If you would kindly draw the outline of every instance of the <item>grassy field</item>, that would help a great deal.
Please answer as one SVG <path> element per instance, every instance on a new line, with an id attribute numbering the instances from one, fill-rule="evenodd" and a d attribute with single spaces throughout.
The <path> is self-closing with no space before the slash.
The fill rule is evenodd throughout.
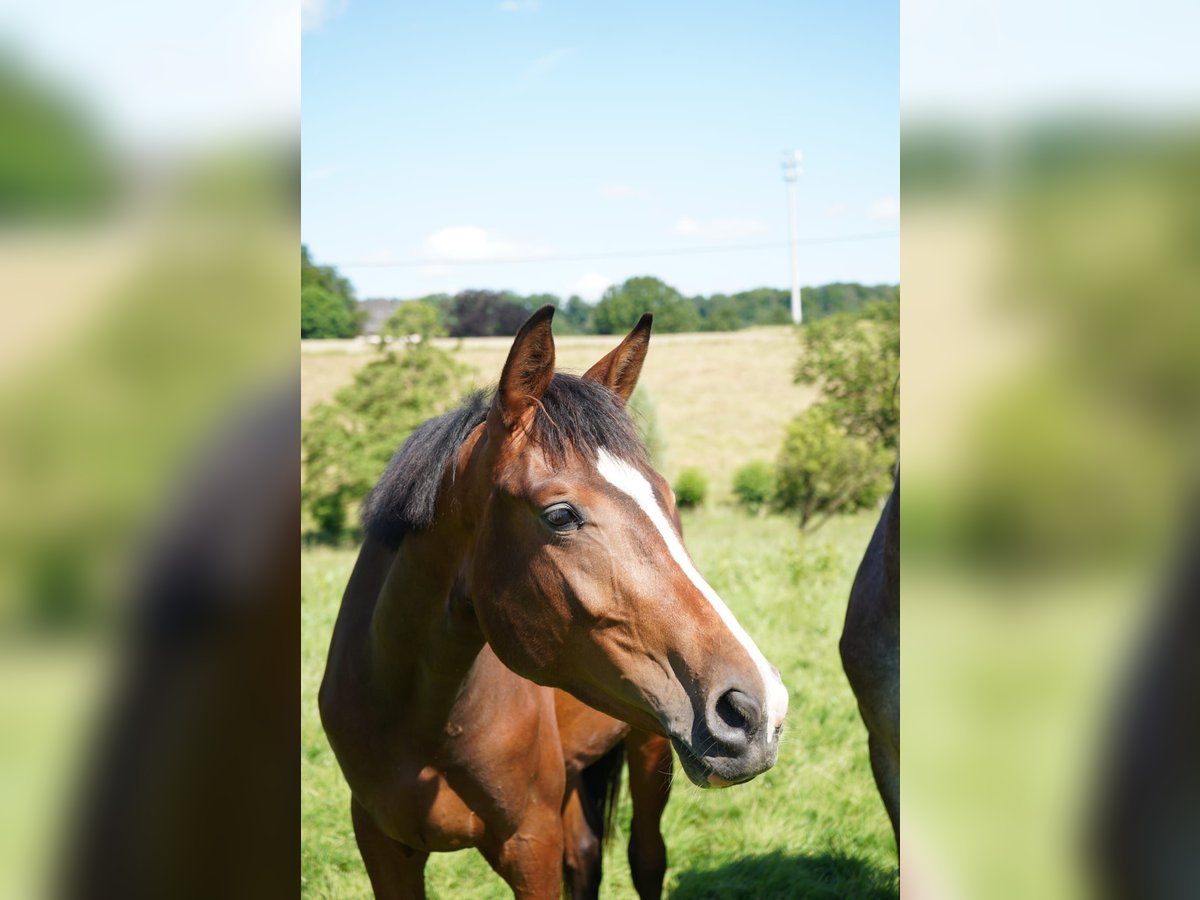
<path id="1" fill-rule="evenodd" d="M 813 390 L 791 381 L 800 345 L 791 327 L 773 327 L 726 333 L 671 334 L 654 336 L 640 382 L 656 406 L 660 427 L 667 439 L 664 472 L 671 479 L 684 467 L 696 466 L 708 474 L 715 498 L 726 498 L 735 468 L 753 459 L 773 460 L 782 441 L 786 423 L 813 400 Z M 353 341 L 319 341 L 302 343 L 302 410 L 331 397 L 352 379 L 354 372 L 373 357 L 374 352 Z M 443 340 L 438 342 L 478 371 L 480 384 L 493 384 L 498 378 L 511 343 L 511 338 L 472 338 L 461 341 Z M 556 339 L 558 367 L 581 373 L 618 343 L 618 337 L 569 336 Z"/>
<path id="2" fill-rule="evenodd" d="M 681 898 L 779 897 L 878 898 L 898 896 L 896 855 L 890 827 L 872 780 L 866 752 L 866 736 L 836 650 L 850 582 L 874 524 L 875 512 L 834 520 L 815 535 L 803 539 L 792 522 L 778 517 L 753 518 L 719 505 L 685 517 L 686 541 L 701 569 L 782 674 L 792 699 L 778 765 L 753 782 L 724 791 L 703 791 L 678 778 L 662 826 L 669 851 L 668 895 Z M 349 815 L 349 795 L 319 724 L 315 699 L 340 595 L 355 557 L 351 550 L 313 549 L 303 556 L 302 890 L 309 897 L 370 897 L 369 885 L 355 846 Z M 512 896 L 475 850 L 433 856 L 426 873 L 431 896 L 444 898 Z M 624 851 L 630 811 L 626 795 L 617 816 L 617 834 L 607 850 L 602 898 L 634 898 Z"/>

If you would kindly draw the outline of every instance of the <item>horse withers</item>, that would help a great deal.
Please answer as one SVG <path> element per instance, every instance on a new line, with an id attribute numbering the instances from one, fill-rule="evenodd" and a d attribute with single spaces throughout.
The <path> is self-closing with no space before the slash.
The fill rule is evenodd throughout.
<path id="1" fill-rule="evenodd" d="M 406 442 L 364 504 L 364 540 L 334 630 L 319 702 L 323 724 L 351 790 L 354 831 L 377 897 L 422 897 L 427 854 L 476 846 L 520 898 L 557 898 L 566 872 L 574 896 L 594 896 L 598 890 L 602 795 L 612 798 L 615 753 L 627 752 L 634 816 L 629 850 L 635 885 L 643 898 L 660 894 L 666 859 L 658 824 L 670 782 L 672 745 L 688 778 L 703 788 L 746 782 L 774 764 L 788 698 L 779 676 L 696 568 L 684 547 L 673 492 L 651 467 L 626 408 L 649 348 L 650 315 L 581 378 L 556 372 L 551 307 L 543 307 L 520 328 L 492 396 L 475 395 L 459 409 L 422 425 Z"/>
<path id="2" fill-rule="evenodd" d="M 839 649 L 845 671 L 869 734 L 868 745 L 871 767 L 899 847 L 900 783 L 900 595 L 899 571 L 900 499 L 899 471 L 897 467 L 893 488 L 871 538 L 852 586 Z"/>

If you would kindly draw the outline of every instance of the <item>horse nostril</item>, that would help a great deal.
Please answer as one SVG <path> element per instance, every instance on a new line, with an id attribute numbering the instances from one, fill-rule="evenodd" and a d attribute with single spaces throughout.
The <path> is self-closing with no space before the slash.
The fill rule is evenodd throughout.
<path id="1" fill-rule="evenodd" d="M 737 732 L 739 738 L 746 739 L 757 731 L 762 716 L 761 707 L 753 697 L 737 689 L 730 689 L 719 697 L 715 706 L 715 710 L 720 721 L 726 728 L 721 730 Z"/>

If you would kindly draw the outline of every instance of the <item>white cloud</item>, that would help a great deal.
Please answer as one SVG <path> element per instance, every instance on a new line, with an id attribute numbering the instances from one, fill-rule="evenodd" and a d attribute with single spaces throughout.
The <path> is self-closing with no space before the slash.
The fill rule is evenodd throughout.
<path id="1" fill-rule="evenodd" d="M 348 4 L 349 0 L 301 0 L 301 23 L 302 31 L 313 31 L 321 29 L 327 21 L 343 13 Z"/>
<path id="2" fill-rule="evenodd" d="M 567 287 L 565 291 L 565 296 L 576 294 L 586 301 L 593 302 L 599 299 L 606 289 L 614 283 L 613 279 L 598 273 L 590 272 L 583 275 Z"/>
<path id="3" fill-rule="evenodd" d="M 844 218 L 850 211 L 847 204 L 838 202 L 827 207 L 824 212 L 825 216 L 829 218 Z"/>
<path id="4" fill-rule="evenodd" d="M 511 13 L 525 13 L 534 12 L 540 9 L 541 4 L 540 0 L 502 0 L 498 7 L 501 11 Z"/>
<path id="5" fill-rule="evenodd" d="M 867 211 L 867 218 L 874 220 L 889 219 L 898 218 L 900 214 L 900 206 L 899 201 L 896 197 L 890 196 L 886 196 L 878 199 L 870 205 Z"/>
<path id="6" fill-rule="evenodd" d="M 688 216 L 682 216 L 676 222 L 673 228 L 673 233 L 683 236 L 712 241 L 727 241 L 765 233 L 769 230 L 767 225 L 760 220 L 744 218 L 698 220 Z"/>
<path id="7" fill-rule="evenodd" d="M 541 258 L 550 254 L 550 248 L 544 244 L 514 240 L 501 235 L 491 233 L 481 227 L 468 225 L 444 228 L 428 236 L 421 245 L 418 256 L 433 263 L 444 263 L 490 260 L 503 260 L 525 258 Z"/>

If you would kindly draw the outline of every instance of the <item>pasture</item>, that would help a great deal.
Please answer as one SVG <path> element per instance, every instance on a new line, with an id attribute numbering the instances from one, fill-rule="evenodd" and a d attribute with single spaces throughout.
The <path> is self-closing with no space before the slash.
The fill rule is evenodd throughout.
<path id="1" fill-rule="evenodd" d="M 791 382 L 799 344 L 791 327 L 725 333 L 654 336 L 642 376 L 666 443 L 665 474 L 673 478 L 683 467 L 696 466 L 708 475 L 711 496 L 705 509 L 684 513 L 685 538 L 697 564 L 781 673 L 790 695 L 790 709 L 778 764 L 753 782 L 724 791 L 701 791 L 678 772 L 663 824 L 669 857 L 666 891 L 672 897 L 897 897 L 897 859 L 890 826 L 869 770 L 865 732 L 836 651 L 850 585 L 878 514 L 876 510 L 833 520 L 815 534 L 803 537 L 792 520 L 777 516 L 753 517 L 728 505 L 733 472 L 750 459 L 774 460 L 788 421 L 815 398 L 812 390 Z M 354 549 L 307 548 L 302 558 L 302 890 L 309 897 L 369 897 L 369 884 L 356 847 L 349 816 L 349 794 L 321 728 L 315 703 L 329 638 L 355 554 Z M 302 352 L 302 403 L 304 410 L 333 396 L 375 352 L 353 341 L 305 342 Z M 431 897 L 508 898 L 510 891 L 476 851 L 433 855 L 426 872 Z M 605 859 L 603 898 L 635 898 L 625 854 L 630 811 L 627 792 L 622 799 Z M 511 343 L 509 337 L 437 341 L 478 372 L 481 385 L 496 380 Z M 558 367 L 580 373 L 616 344 L 618 337 L 558 337 Z"/>
<path id="2" fill-rule="evenodd" d="M 753 782 L 723 791 L 701 791 L 678 773 L 662 827 L 669 853 L 666 893 L 679 898 L 779 897 L 880 898 L 897 896 L 897 862 L 890 827 L 870 774 L 865 731 L 836 653 L 849 585 L 875 521 L 875 511 L 833 520 L 817 533 L 802 539 L 794 523 L 779 517 L 752 517 L 724 506 L 685 515 L 685 535 L 696 562 L 782 674 L 791 702 L 778 764 Z M 349 794 L 320 726 L 315 702 L 329 637 L 355 551 L 320 548 L 306 551 L 302 560 L 302 890 L 308 897 L 370 897 L 370 888 L 356 848 L 349 817 Z M 475 851 L 433 855 L 426 873 L 431 897 L 504 898 L 511 893 Z M 630 811 L 626 793 L 618 810 L 616 830 L 606 853 L 603 898 L 635 898 L 624 853 Z"/>

